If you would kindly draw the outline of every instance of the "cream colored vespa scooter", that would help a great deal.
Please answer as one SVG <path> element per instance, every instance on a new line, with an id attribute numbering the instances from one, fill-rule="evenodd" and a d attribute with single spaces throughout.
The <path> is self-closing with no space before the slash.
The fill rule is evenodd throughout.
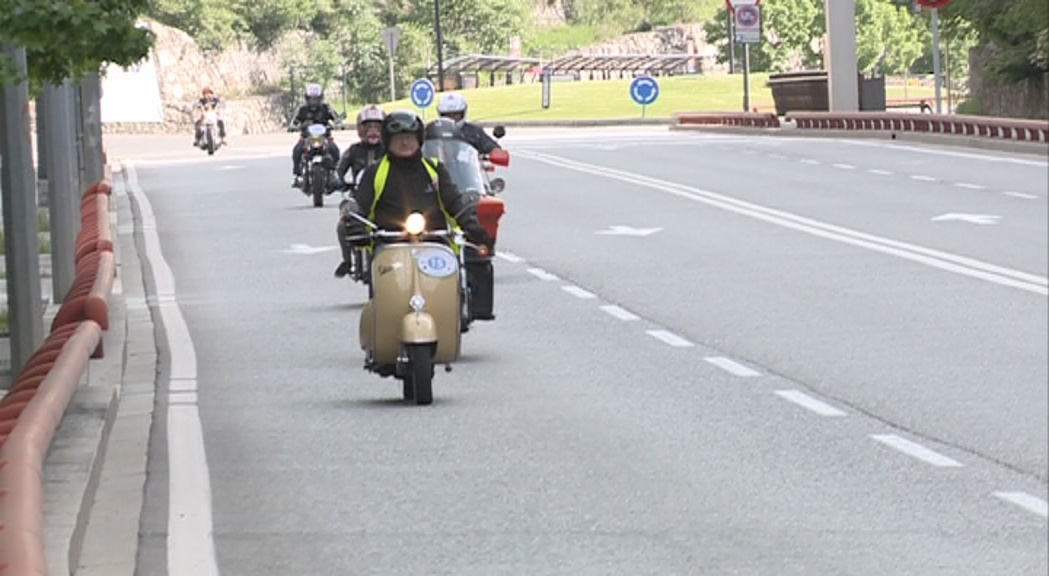
<path id="1" fill-rule="evenodd" d="M 457 256 L 449 244 L 470 245 L 459 232 L 448 230 L 428 230 L 424 215 L 416 212 L 407 217 L 403 232 L 381 230 L 368 220 L 348 210 L 343 215 L 353 217 L 370 227 L 369 238 L 389 240 L 384 243 L 377 243 L 370 259 L 370 300 L 362 309 L 359 328 L 361 347 L 366 355 L 365 368 L 384 377 L 394 376 L 403 381 L 403 398 L 422 406 L 433 403 L 432 382 L 435 364 L 446 364 L 446 372 L 451 370 L 450 364 L 459 359 L 461 338 L 460 324 L 463 305 L 465 276 L 462 264 L 462 249 Z"/>

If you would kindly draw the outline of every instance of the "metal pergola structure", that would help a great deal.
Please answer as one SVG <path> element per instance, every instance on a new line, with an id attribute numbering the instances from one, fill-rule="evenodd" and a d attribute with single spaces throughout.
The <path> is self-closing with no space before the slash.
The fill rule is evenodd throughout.
<path id="1" fill-rule="evenodd" d="M 538 71 L 539 67 L 548 70 L 554 75 L 574 74 L 578 75 L 586 73 L 592 78 L 596 74 L 606 78 L 613 74 L 623 75 L 637 73 L 645 73 L 659 76 L 687 72 L 691 61 L 699 60 L 700 56 L 689 54 L 567 54 L 545 62 L 537 58 L 470 54 L 453 58 L 444 63 L 445 78 L 482 73 L 491 73 L 493 83 L 496 74 L 506 73 L 510 79 L 515 72 L 523 83 L 525 71 Z M 437 71 L 435 65 L 429 69 L 429 76 L 436 77 Z"/>

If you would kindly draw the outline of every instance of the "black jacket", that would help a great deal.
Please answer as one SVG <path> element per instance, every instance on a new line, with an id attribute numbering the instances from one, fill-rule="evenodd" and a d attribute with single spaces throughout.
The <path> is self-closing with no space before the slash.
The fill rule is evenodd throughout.
<path id="1" fill-rule="evenodd" d="M 460 127 L 462 138 L 477 150 L 481 154 L 489 154 L 495 150 L 500 149 L 500 145 L 491 137 L 487 135 L 483 129 L 478 125 L 463 121 Z"/>
<path id="2" fill-rule="evenodd" d="M 462 195 L 443 166 L 437 165 L 439 192 L 435 189 L 430 175 L 424 166 L 421 153 L 410 158 L 402 159 L 391 155 L 389 171 L 384 191 L 378 202 L 373 222 L 381 228 L 392 231 L 403 230 L 404 222 L 412 212 L 421 212 L 426 219 L 428 229 L 434 230 L 446 228 L 447 224 L 437 199 L 438 192 L 445 208 L 457 221 L 470 242 L 490 246 L 490 238 L 477 219 L 476 207 L 463 211 L 468 199 Z M 360 215 L 367 218 L 375 197 L 375 178 L 379 163 L 366 169 L 356 195 Z M 360 233 L 363 225 L 353 219 L 347 222 L 348 231 L 353 227 Z"/>
<path id="3" fill-rule="evenodd" d="M 305 137 L 307 127 L 311 124 L 317 123 L 325 125 L 329 127 L 329 135 L 331 126 L 339 120 L 334 110 L 325 102 L 315 109 L 310 108 L 308 105 L 302 105 L 298 110 L 294 119 L 294 124 L 298 126 L 301 134 Z"/>
<path id="4" fill-rule="evenodd" d="M 347 172 L 351 172 L 352 178 L 355 182 L 358 175 L 371 165 L 379 162 L 384 154 L 384 149 L 381 142 L 375 145 L 369 145 L 362 142 L 358 142 L 350 146 L 348 150 L 341 157 L 337 168 L 338 180 L 343 181 Z"/>

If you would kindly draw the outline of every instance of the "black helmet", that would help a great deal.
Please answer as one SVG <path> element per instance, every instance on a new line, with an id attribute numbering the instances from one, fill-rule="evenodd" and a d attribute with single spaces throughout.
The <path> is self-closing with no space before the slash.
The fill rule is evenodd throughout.
<path id="1" fill-rule="evenodd" d="M 383 148 L 389 149 L 391 139 L 393 135 L 405 133 L 414 133 L 421 147 L 424 140 L 424 127 L 422 121 L 416 113 L 406 110 L 398 110 L 387 115 L 383 122 L 382 131 Z"/>
<path id="2" fill-rule="evenodd" d="M 462 135 L 459 123 L 447 118 L 442 117 L 434 120 L 427 125 L 425 133 L 425 140 L 433 140 L 437 139 L 450 140 L 462 140 Z"/>

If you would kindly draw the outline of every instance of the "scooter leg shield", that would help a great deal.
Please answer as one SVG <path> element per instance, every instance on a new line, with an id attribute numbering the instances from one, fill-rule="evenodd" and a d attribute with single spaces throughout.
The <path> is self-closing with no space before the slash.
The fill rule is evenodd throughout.
<path id="1" fill-rule="evenodd" d="M 362 350 L 371 350 L 373 347 L 373 339 L 372 335 L 373 327 L 373 307 L 371 302 L 367 302 L 363 308 L 359 322 L 359 337 Z"/>
<path id="2" fill-rule="evenodd" d="M 401 340 L 404 344 L 423 344 L 436 343 L 438 340 L 438 334 L 436 322 L 430 314 L 423 312 L 412 312 L 404 316 L 402 321 Z"/>

